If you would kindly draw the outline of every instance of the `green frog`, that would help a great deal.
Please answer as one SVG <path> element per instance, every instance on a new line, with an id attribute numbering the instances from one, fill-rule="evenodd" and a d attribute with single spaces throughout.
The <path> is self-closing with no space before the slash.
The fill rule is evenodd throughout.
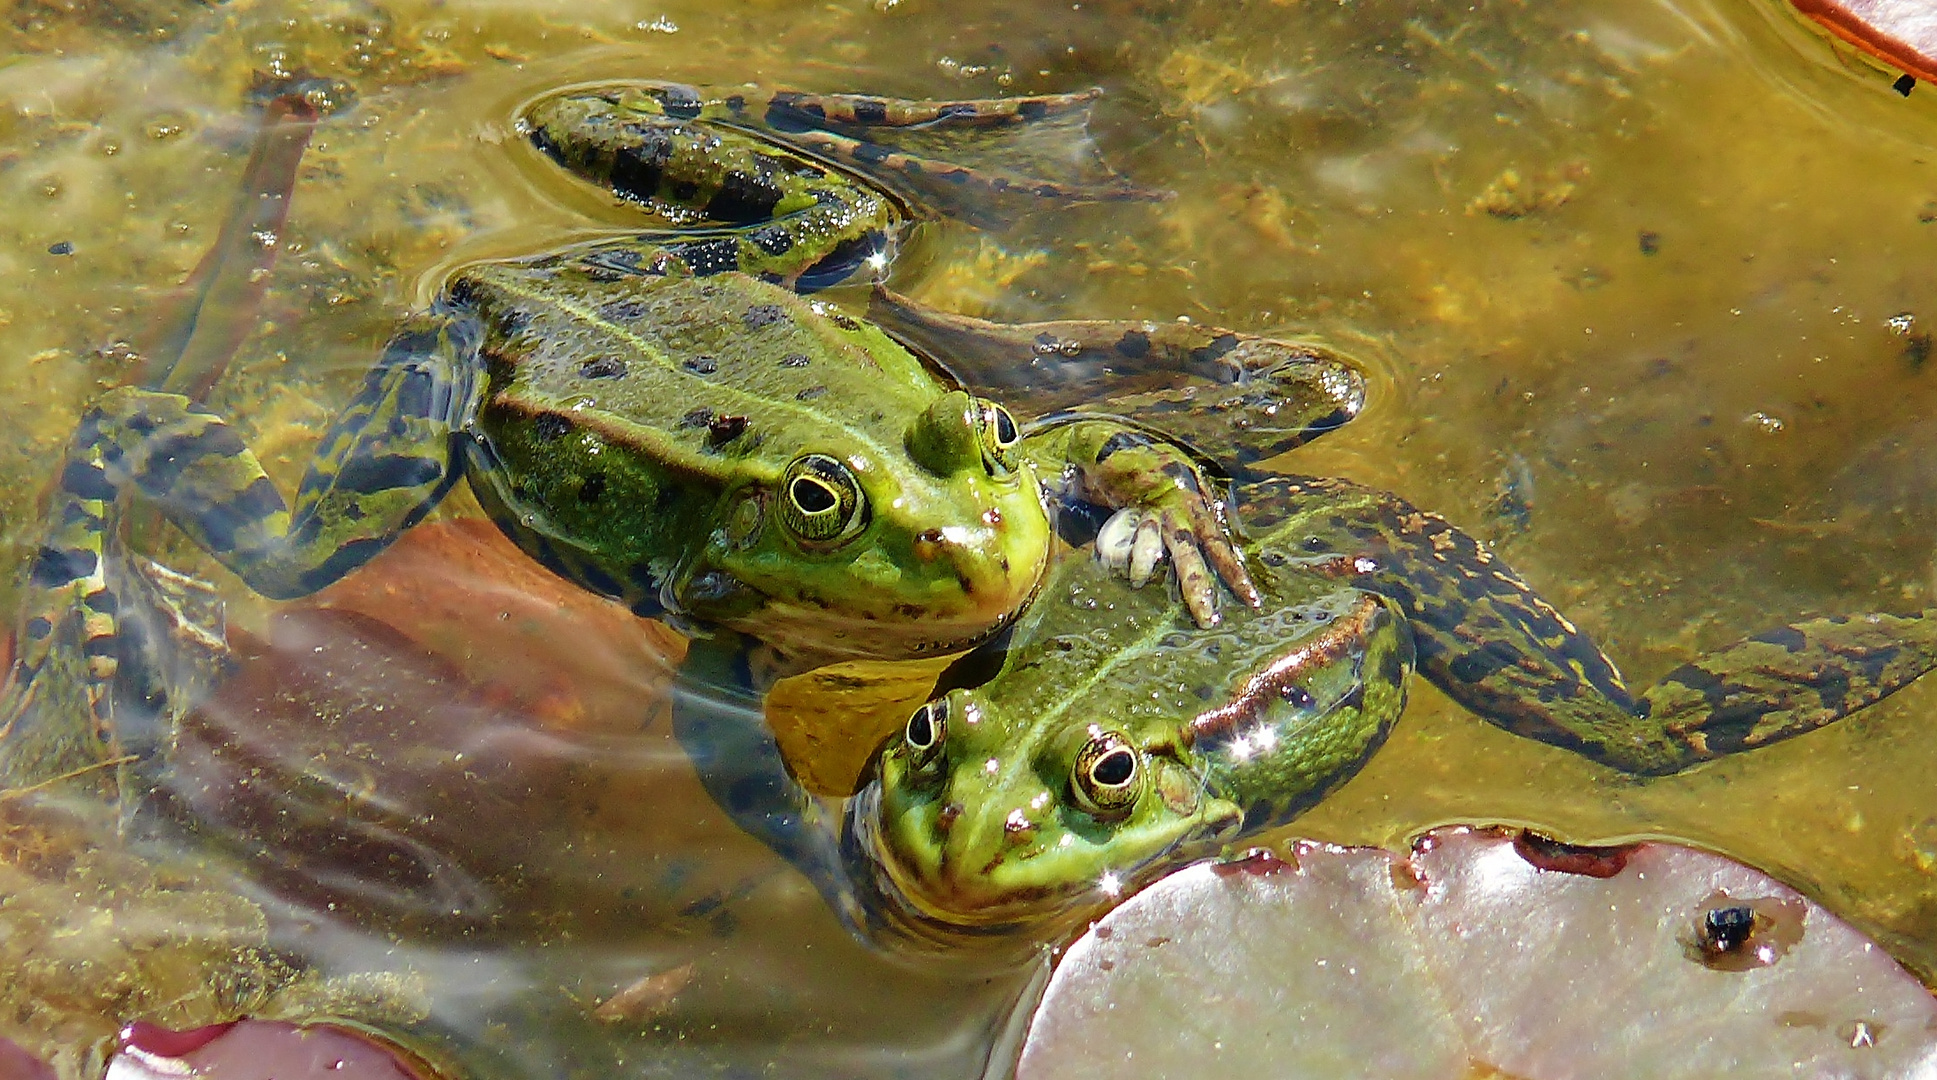
<path id="1" fill-rule="evenodd" d="M 424 517 L 461 478 L 520 547 L 567 579 L 743 653 L 766 650 L 761 679 L 847 657 L 899 658 L 971 646 L 1002 627 L 1035 596 L 1051 551 L 1050 505 L 1076 502 L 1135 514 L 1144 544 L 1129 572 L 1142 580 L 1167 558 L 1197 623 L 1218 621 L 1218 577 L 1244 607 L 1258 598 L 1230 537 L 1215 476 L 1168 436 L 1173 430 L 1254 461 L 1348 420 L 1364 399 L 1357 368 L 1324 350 L 1184 324 L 1063 323 L 1008 327 L 927 313 L 882 292 L 882 320 L 960 347 L 924 357 L 877 325 L 810 294 L 885 265 L 920 196 L 1086 200 L 1149 197 L 1122 183 L 1071 185 L 959 165 L 895 143 L 903 135 L 942 148 L 1028 124 L 1082 124 L 1094 93 L 958 103 L 783 92 L 707 98 L 688 86 L 637 82 L 547 94 L 522 109 L 517 124 L 536 153 L 671 222 L 671 227 L 457 270 L 429 311 L 408 319 L 321 440 L 292 501 L 287 501 L 231 425 L 201 404 L 199 389 L 165 376 L 108 391 L 82 413 L 49 498 L 46 531 L 29 555 L 15 661 L 0 706 L 0 787 L 37 782 L 126 756 L 114 705 L 130 646 L 116 576 L 119 509 L 134 504 L 159 513 L 262 596 L 308 595 L 364 564 Z M 37 703 L 84 702 L 92 730 L 24 722 Z M 1030 421 L 966 387 L 1003 386 Z M 153 595 L 162 570 L 118 576 Z M 1079 380 L 1091 405 L 1065 401 Z"/>
<path id="2" fill-rule="evenodd" d="M 1287 823 L 1363 767 L 1399 717 L 1414 670 L 1485 720 L 1523 737 L 1565 748 L 1632 775 L 1656 776 L 1800 735 L 1878 701 L 1937 665 L 1937 608 L 1908 616 L 1878 614 L 1810 619 L 1758 634 L 1682 665 L 1637 695 L 1590 639 L 1475 538 L 1393 496 L 1341 480 L 1282 476 L 1239 488 L 1262 607 L 1233 612 L 1219 628 L 1198 629 L 1169 597 L 1127 589 L 1105 563 L 1122 557 L 1122 538 L 1099 537 L 1100 559 L 1067 559 L 1052 572 L 1043 599 L 1018 622 L 993 674 L 955 676 L 959 685 L 920 707 L 879 755 L 873 780 L 847 807 L 847 867 L 875 908 L 867 917 L 936 940 L 1011 935 L 1053 938 L 1167 872 L 1198 859 L 1236 851 L 1262 831 Z"/>

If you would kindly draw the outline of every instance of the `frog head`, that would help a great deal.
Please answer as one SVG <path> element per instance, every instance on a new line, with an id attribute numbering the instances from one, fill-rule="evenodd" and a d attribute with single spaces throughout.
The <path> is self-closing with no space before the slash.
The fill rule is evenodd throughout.
<path id="1" fill-rule="evenodd" d="M 672 583 L 677 609 L 752 634 L 786 652 L 805 656 L 898 658 L 960 650 L 984 639 L 1026 606 L 1042 578 L 1051 538 L 1034 470 L 1019 454 L 1020 429 L 1002 406 L 958 390 L 942 393 L 905 426 L 898 444 L 812 439 L 771 475 L 752 470 L 723 494 L 709 539 Z"/>
<path id="2" fill-rule="evenodd" d="M 877 779 L 852 809 L 892 894 L 927 918 L 958 926 L 1056 925 L 1089 917 L 1176 865 L 1216 852 L 1243 822 L 1242 808 L 1214 794 L 1171 729 L 1125 722 L 1125 715 L 1094 708 L 1049 724 L 1014 724 L 998 700 L 975 690 L 957 689 L 920 707 L 879 757 Z M 1089 695 L 1097 706 L 1108 693 Z"/>
<path id="3" fill-rule="evenodd" d="M 1274 529 L 1250 546 L 1266 601 L 1261 609 L 1235 608 L 1217 628 L 1197 628 L 1178 598 L 1158 589 L 1133 589 L 1094 559 L 1065 558 L 1051 571 L 1041 597 L 1016 626 L 992 674 L 984 656 L 963 662 L 944 679 L 955 687 L 916 710 L 878 755 L 872 782 L 848 805 L 848 832 L 895 920 L 921 937 L 997 939 L 1019 929 L 1039 941 L 1087 920 L 1157 877 L 1294 817 L 1362 766 L 1400 712 L 1413 659 L 1412 634 L 1392 600 L 1337 583 L 1324 568 L 1286 557 L 1284 543 L 1303 533 Z"/>

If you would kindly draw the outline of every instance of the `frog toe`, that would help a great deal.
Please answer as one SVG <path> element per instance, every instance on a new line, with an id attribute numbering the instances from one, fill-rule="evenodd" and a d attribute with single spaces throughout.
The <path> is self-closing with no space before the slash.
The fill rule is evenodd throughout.
<path id="1" fill-rule="evenodd" d="M 1119 510 L 1109 518 L 1099 530 L 1095 542 L 1095 554 L 1114 575 L 1127 573 L 1138 526 L 1145 514 L 1137 508 L 1126 507 Z"/>
<path id="2" fill-rule="evenodd" d="M 1178 527 L 1167 530 L 1163 535 L 1177 576 L 1180 593 L 1197 626 L 1206 629 L 1217 626 L 1221 620 L 1217 607 L 1217 587 L 1193 534 L 1187 528 Z"/>
<path id="3" fill-rule="evenodd" d="M 1130 547 L 1127 571 L 1131 587 L 1140 588 L 1151 579 L 1163 557 L 1164 550 L 1162 522 L 1158 515 L 1143 515 L 1138 521 Z"/>

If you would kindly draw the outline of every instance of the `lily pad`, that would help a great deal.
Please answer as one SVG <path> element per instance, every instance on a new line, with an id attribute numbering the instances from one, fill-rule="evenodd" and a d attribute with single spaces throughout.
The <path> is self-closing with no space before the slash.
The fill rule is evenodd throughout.
<path id="1" fill-rule="evenodd" d="M 1937 1074 L 1937 1000 L 1887 954 L 1820 907 L 1773 879 L 1714 854 L 1657 842 L 1597 849 L 1572 848 L 1514 831 L 1447 828 L 1426 835 L 1408 855 L 1300 843 L 1288 862 L 1263 854 L 1235 863 L 1197 865 L 1163 880 L 1106 916 L 1065 953 L 1036 1008 L 1016 1069 L 1018 1079 L 1221 1075 L 1416 1078 L 1700 1077 L 1745 1076 L 1925 1077 Z"/>
<path id="2" fill-rule="evenodd" d="M 1924 81 L 1937 81 L 1937 10 L 1926 0 L 1791 0 L 1797 10 L 1843 40 L 1889 66 Z"/>
<path id="3" fill-rule="evenodd" d="M 359 1032 L 332 1025 L 301 1026 L 277 1021 L 248 1020 L 181 1033 L 142 1024 L 132 1025 L 123 1033 L 121 1049 L 109 1060 L 105 1080 L 171 1080 L 191 1076 L 203 1080 L 433 1080 L 433 1075 L 421 1063 L 409 1061 L 397 1050 Z"/>

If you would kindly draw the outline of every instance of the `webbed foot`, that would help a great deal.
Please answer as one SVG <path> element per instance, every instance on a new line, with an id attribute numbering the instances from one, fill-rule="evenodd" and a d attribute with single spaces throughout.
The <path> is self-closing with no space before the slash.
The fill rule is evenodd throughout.
<path id="1" fill-rule="evenodd" d="M 1246 606 L 1258 607 L 1262 600 L 1218 514 L 1201 495 L 1187 495 L 1176 504 L 1151 508 L 1128 507 L 1118 510 L 1101 528 L 1095 542 L 1096 555 L 1113 571 L 1125 574 L 1133 587 L 1141 587 L 1153 577 L 1158 565 L 1167 555 L 1174 568 L 1183 600 L 1199 628 L 1208 628 L 1219 624 L 1216 579 L 1221 579 Z"/>

